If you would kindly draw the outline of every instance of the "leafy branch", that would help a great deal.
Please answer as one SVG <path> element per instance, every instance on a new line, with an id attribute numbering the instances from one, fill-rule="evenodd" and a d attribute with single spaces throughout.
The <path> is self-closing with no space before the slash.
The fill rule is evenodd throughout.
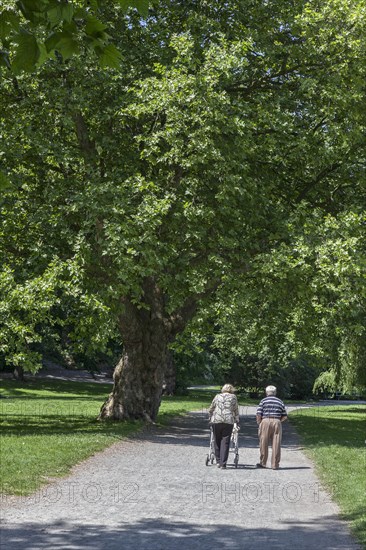
<path id="1" fill-rule="evenodd" d="M 21 0 L 15 4 L 10 3 L 0 13 L 0 66 L 6 67 L 14 73 L 32 72 L 51 57 L 58 56 L 64 60 L 78 54 L 83 46 L 95 54 L 101 67 L 119 68 L 121 61 L 121 53 L 111 41 L 111 37 L 108 33 L 108 25 L 103 22 L 101 18 L 104 9 L 113 4 L 125 13 L 129 8 L 136 8 L 142 16 L 146 16 L 149 8 L 149 0 L 116 0 L 109 2 L 102 0 L 82 0 L 71 2 L 67 0 Z"/>

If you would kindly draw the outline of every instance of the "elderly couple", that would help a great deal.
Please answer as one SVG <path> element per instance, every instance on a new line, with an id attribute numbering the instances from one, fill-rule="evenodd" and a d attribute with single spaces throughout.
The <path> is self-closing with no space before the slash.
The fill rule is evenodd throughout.
<path id="1" fill-rule="evenodd" d="M 281 453 L 282 424 L 287 418 L 287 414 L 284 403 L 276 396 L 276 387 L 271 385 L 266 388 L 266 397 L 262 399 L 257 408 L 256 415 L 257 423 L 259 427 L 260 461 L 257 465 L 258 468 L 266 468 L 269 444 L 272 442 L 272 448 L 271 465 L 272 469 L 278 469 L 280 461 Z M 235 423 L 239 429 L 239 408 L 237 398 L 234 394 L 235 388 L 230 384 L 225 384 L 222 388 L 221 393 L 215 396 L 209 409 L 210 422 L 212 426 L 214 434 L 216 460 L 219 468 L 226 468 L 229 452 L 231 435 Z"/>

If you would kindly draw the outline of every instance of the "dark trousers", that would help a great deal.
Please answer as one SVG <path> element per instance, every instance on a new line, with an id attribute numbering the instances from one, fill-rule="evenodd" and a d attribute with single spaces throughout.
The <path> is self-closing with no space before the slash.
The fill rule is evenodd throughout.
<path id="1" fill-rule="evenodd" d="M 229 453 L 230 444 L 230 440 L 233 428 L 233 424 L 219 423 L 214 423 L 213 427 L 215 442 L 215 454 L 217 462 L 221 465 L 226 465 Z"/>

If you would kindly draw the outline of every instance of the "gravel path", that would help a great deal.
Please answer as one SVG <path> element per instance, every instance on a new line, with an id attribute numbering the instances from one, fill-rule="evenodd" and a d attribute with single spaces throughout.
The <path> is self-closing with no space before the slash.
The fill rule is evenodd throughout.
<path id="1" fill-rule="evenodd" d="M 338 518 L 338 510 L 315 476 L 312 463 L 307 459 L 298 445 L 296 435 L 288 422 L 284 426 L 283 451 L 280 471 L 256 469 L 255 465 L 258 460 L 258 445 L 253 407 L 241 407 L 240 458 L 237 470 L 232 465 L 223 471 L 214 465 L 204 466 L 209 444 L 209 431 L 205 413 L 192 413 L 176 420 L 172 426 L 163 429 L 154 427 L 135 437 L 118 443 L 77 466 L 69 477 L 51 484 L 28 498 L 4 499 L 2 503 L 2 521 L 1 548 L 8 550 L 78 550 L 83 549 L 106 550 L 210 550 L 214 548 L 246 550 L 300 550 L 320 548 L 328 550 L 356 550 L 360 548 L 350 536 L 347 525 Z"/>

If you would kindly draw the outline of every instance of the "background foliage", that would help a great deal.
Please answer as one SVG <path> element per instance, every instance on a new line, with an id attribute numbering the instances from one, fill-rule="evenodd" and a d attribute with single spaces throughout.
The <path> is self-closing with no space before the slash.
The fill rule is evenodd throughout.
<path id="1" fill-rule="evenodd" d="M 28 2 L 6 3 L 1 13 L 0 34 L 2 48 L 0 184 L 2 188 L 0 250 L 2 268 L 0 281 L 1 349 L 6 364 L 34 371 L 40 365 L 42 345 L 66 347 L 92 361 L 97 353 L 124 346 L 117 327 L 122 298 L 128 295 L 142 307 L 143 281 L 152 277 L 165 293 L 167 311 L 175 311 L 189 296 L 201 297 L 197 318 L 186 331 L 187 348 L 176 359 L 181 373 L 210 368 L 217 373 L 217 360 L 251 388 L 277 375 L 291 394 L 301 378 L 306 394 L 314 373 L 332 368 L 339 386 L 345 388 L 365 384 L 365 126 L 364 94 L 365 4 L 357 0 L 316 2 L 161 2 L 148 8 L 145 2 Z M 191 362 L 188 349 L 209 336 L 209 349 Z"/>

